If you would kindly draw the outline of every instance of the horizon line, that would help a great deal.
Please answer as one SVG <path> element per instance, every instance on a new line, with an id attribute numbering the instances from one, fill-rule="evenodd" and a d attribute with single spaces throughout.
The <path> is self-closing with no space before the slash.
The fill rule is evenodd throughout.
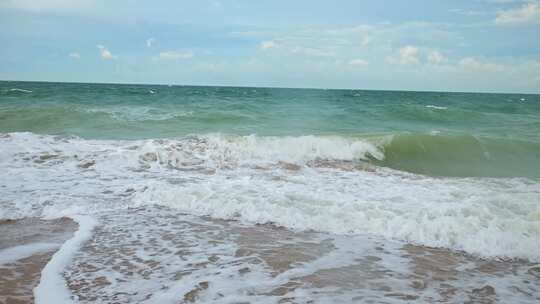
<path id="1" fill-rule="evenodd" d="M 540 95 L 540 93 L 512 92 L 497 92 L 475 91 L 454 91 L 432 90 L 393 89 L 376 89 L 354 88 L 331 88 L 309 87 L 292 87 L 270 86 L 233 85 L 223 85 L 201 84 L 186 84 L 168 83 L 170 84 L 160 83 L 120 82 L 95 82 L 73 81 L 62 81 L 40 80 L 12 80 L 0 79 L 0 82 L 24 82 L 47 83 L 87 84 L 96 85 L 144 85 L 149 86 L 153 85 L 158 86 L 168 86 L 191 87 L 212 87 L 235 88 L 250 88 L 273 89 L 287 89 L 310 90 L 330 90 L 343 91 L 347 90 L 356 91 L 368 91 L 391 92 L 406 92 L 429 93 L 450 93 L 473 94 L 495 94 L 508 95 L 512 94 L 533 95 Z"/>

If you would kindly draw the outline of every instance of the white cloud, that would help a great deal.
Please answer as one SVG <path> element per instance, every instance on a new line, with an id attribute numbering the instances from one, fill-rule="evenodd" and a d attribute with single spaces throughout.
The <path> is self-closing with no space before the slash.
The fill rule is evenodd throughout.
<path id="1" fill-rule="evenodd" d="M 359 66 L 364 66 L 369 64 L 369 62 L 363 59 L 356 58 L 358 59 L 353 59 L 348 62 L 350 64 L 348 65 Z"/>
<path id="2" fill-rule="evenodd" d="M 504 70 L 506 68 L 502 65 L 493 63 L 485 63 L 481 62 L 474 58 L 470 57 L 466 58 L 464 58 L 459 61 L 459 66 L 467 70 L 476 71 L 495 72 L 499 72 Z"/>
<path id="3" fill-rule="evenodd" d="M 418 59 L 419 51 L 417 47 L 409 46 L 405 46 L 399 50 L 400 60 L 401 64 L 411 64 L 409 63 L 415 64 L 419 63 L 419 57 Z"/>
<path id="4" fill-rule="evenodd" d="M 367 46 L 371 41 L 373 39 L 369 36 L 364 36 L 361 41 L 361 45 L 363 46 Z"/>
<path id="5" fill-rule="evenodd" d="M 80 59 L 81 57 L 79 53 L 77 52 L 72 52 L 68 54 L 69 57 L 75 59 Z"/>
<path id="6" fill-rule="evenodd" d="M 522 24 L 535 23 L 540 23 L 540 4 L 530 2 L 522 6 L 522 7 L 514 9 L 499 12 L 494 22 L 501 25 Z"/>
<path id="7" fill-rule="evenodd" d="M 97 45 L 97 47 L 99 50 L 100 54 L 103 59 L 116 59 L 117 57 L 118 56 L 114 56 L 105 46 L 101 45 Z"/>
<path id="8" fill-rule="evenodd" d="M 261 49 L 265 50 L 278 47 L 277 46 L 277 44 L 273 41 L 269 40 L 271 41 L 262 41 L 260 45 Z"/>
<path id="9" fill-rule="evenodd" d="M 150 38 L 146 40 L 146 46 L 150 48 L 156 43 L 156 39 L 154 38 Z"/>
<path id="10" fill-rule="evenodd" d="M 432 64 L 439 64 L 445 61 L 446 61 L 446 59 L 440 52 L 436 51 L 431 51 L 428 55 L 428 62 Z"/>
<path id="11" fill-rule="evenodd" d="M 167 51 L 165 52 L 160 52 L 157 58 L 157 59 L 166 60 L 175 60 L 188 59 L 193 58 L 194 54 L 192 52 L 188 51 L 184 52 L 174 51 Z"/>
<path id="12" fill-rule="evenodd" d="M 307 28 L 267 32 L 261 31 L 230 32 L 229 36 L 247 38 L 256 41 L 258 48 L 262 50 L 280 50 L 280 56 L 287 56 L 287 52 L 296 55 L 303 55 L 307 57 L 334 59 L 340 58 L 346 62 L 352 57 L 368 52 L 388 59 L 388 63 L 399 64 L 417 64 L 428 60 L 428 54 L 426 50 L 424 59 L 423 47 L 430 51 L 431 46 L 450 50 L 460 45 L 465 41 L 461 34 L 450 24 L 423 22 L 409 22 L 400 24 L 386 24 L 360 25 L 347 27 L 321 28 Z M 405 47 L 401 50 L 402 54 L 397 51 L 400 47 L 408 45 L 414 41 L 414 46 Z M 391 49 L 396 49 L 396 53 L 388 53 Z"/>
<path id="13" fill-rule="evenodd" d="M 387 61 L 392 64 L 404 64 L 402 65 L 411 64 L 417 64 L 420 62 L 419 57 L 419 50 L 417 47 L 411 46 L 406 46 L 399 49 L 399 54 L 398 58 L 392 57 L 387 58 Z"/>

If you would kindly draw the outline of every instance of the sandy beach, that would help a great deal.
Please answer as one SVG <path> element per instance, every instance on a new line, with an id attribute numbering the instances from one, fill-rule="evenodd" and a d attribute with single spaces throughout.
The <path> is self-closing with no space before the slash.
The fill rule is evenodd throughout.
<path id="1" fill-rule="evenodd" d="M 250 226 L 237 222 L 190 216 L 165 208 L 137 208 L 102 215 L 93 236 L 75 256 L 70 266 L 62 272 L 71 293 L 81 303 L 125 303 L 144 302 L 157 303 L 163 300 L 179 303 L 276 301 L 282 303 L 307 303 L 332 299 L 358 303 L 426 302 L 450 303 L 494 303 L 512 301 L 531 303 L 540 300 L 540 265 L 518 260 L 497 261 L 481 259 L 459 252 L 389 241 L 367 236 L 341 236 L 323 233 L 294 231 L 269 224 Z M 33 300 L 32 288 L 39 282 L 41 270 L 61 243 L 71 236 L 77 225 L 68 219 L 49 221 L 26 219 L 14 221 L 5 221 L 0 225 L 2 252 L 21 246 L 39 246 L 36 244 L 54 244 L 55 247 L 38 250 L 28 256 L 3 263 L 0 278 L 0 300 L 4 303 L 27 303 Z"/>
<path id="2" fill-rule="evenodd" d="M 34 218 L 28 218 L 19 220 L 6 220 L 0 221 L 0 303 L 6 304 L 11 303 L 30 303 L 34 301 L 33 289 L 39 283 L 41 271 L 61 245 L 72 236 L 77 229 L 77 225 L 71 220 L 67 218 L 52 220 L 42 220 Z"/>

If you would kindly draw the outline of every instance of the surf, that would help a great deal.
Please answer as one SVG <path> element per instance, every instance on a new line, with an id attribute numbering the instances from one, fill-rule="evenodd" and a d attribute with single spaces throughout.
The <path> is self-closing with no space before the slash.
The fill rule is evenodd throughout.
<path id="1" fill-rule="evenodd" d="M 6 180 L 2 202 L 3 218 L 39 217 L 50 214 L 94 214 L 108 210 L 161 205 L 188 214 L 235 220 L 250 224 L 267 223 L 302 231 L 312 230 L 337 234 L 365 234 L 429 246 L 449 248 L 491 258 L 521 258 L 536 261 L 540 260 L 535 250 L 540 242 L 540 195 L 537 178 L 440 177 L 407 172 L 373 164 L 373 159 L 384 161 L 391 156 L 389 147 L 418 147 L 407 135 L 401 144 L 399 135 L 378 137 L 328 137 L 310 136 L 288 137 L 234 136 L 219 134 L 194 135 L 180 138 L 140 140 L 90 140 L 74 137 L 37 135 L 30 133 L 9 133 L 0 137 L 2 147 L 0 169 L 12 172 L 13 179 Z M 443 136 L 434 140 L 448 141 L 451 146 L 460 139 L 467 148 L 471 140 Z M 40 174 L 48 177 L 31 186 L 25 181 Z M 34 190 L 37 186 L 44 189 L 60 189 L 52 194 Z M 415 138 L 424 138 L 431 135 L 411 135 Z"/>

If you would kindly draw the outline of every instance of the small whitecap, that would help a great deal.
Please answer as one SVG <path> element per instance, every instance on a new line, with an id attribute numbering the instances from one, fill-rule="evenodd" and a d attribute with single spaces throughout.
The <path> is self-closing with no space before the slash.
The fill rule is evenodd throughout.
<path id="1" fill-rule="evenodd" d="M 446 107 L 441 106 L 429 105 L 424 106 L 427 108 L 430 108 L 438 110 L 445 110 L 448 108 Z"/>
<path id="2" fill-rule="evenodd" d="M 23 89 L 17 88 L 13 88 L 8 90 L 11 92 L 15 92 L 28 93 L 32 93 L 32 91 L 30 90 Z"/>

